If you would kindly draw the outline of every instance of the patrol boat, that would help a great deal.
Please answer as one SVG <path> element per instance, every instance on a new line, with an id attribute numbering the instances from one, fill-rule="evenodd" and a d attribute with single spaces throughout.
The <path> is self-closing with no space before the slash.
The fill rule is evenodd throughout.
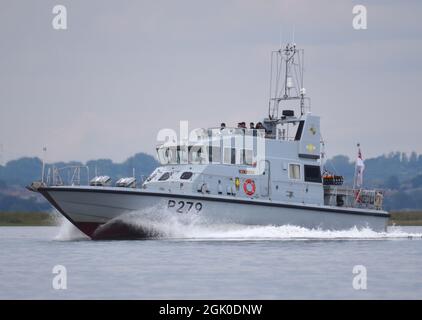
<path id="1" fill-rule="evenodd" d="M 385 230 L 389 215 L 382 207 L 383 193 L 378 190 L 366 190 L 359 186 L 345 186 L 342 177 L 324 173 L 323 144 L 320 132 L 320 118 L 310 112 L 310 101 L 303 86 L 303 71 L 304 51 L 293 44 L 288 45 L 271 53 L 271 73 L 268 115 L 255 126 L 246 127 L 244 123 L 231 127 L 222 124 L 220 127 L 194 130 L 188 137 L 178 139 L 168 136 L 166 140 L 157 146 L 157 155 L 161 165 L 144 181 L 138 185 L 133 178 L 120 179 L 113 187 L 109 176 L 96 176 L 86 185 L 81 185 L 79 180 L 71 185 L 63 185 L 57 169 L 53 169 L 53 179 L 33 183 L 29 188 L 40 193 L 65 217 L 85 234 L 94 239 L 108 237 L 125 237 L 128 229 L 118 225 L 115 229 L 104 226 L 130 212 L 141 212 L 147 209 L 154 212 L 165 210 L 172 215 L 195 215 L 208 223 L 229 223 L 247 225 L 290 225 L 331 230 L 368 227 L 376 231 Z M 76 168 L 73 174 L 80 177 L 80 168 Z"/>

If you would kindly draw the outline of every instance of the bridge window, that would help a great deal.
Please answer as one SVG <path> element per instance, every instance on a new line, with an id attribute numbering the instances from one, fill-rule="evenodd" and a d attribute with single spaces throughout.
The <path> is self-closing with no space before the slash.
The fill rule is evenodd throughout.
<path id="1" fill-rule="evenodd" d="M 320 166 L 308 165 L 304 165 L 304 169 L 305 177 L 304 176 L 305 181 L 310 182 L 320 183 L 322 182 L 321 177 L 321 171 Z"/>
<path id="2" fill-rule="evenodd" d="M 224 164 L 236 164 L 236 149 L 234 148 L 224 148 Z"/>
<path id="3" fill-rule="evenodd" d="M 178 150 L 174 147 L 170 148 L 158 148 L 157 151 L 159 160 L 161 164 L 175 164 L 180 163 L 180 155 Z"/>
<path id="4" fill-rule="evenodd" d="M 166 172 L 157 180 L 161 181 L 165 181 L 169 179 L 170 175 L 170 173 L 168 172 Z"/>
<path id="5" fill-rule="evenodd" d="M 183 172 L 181 176 L 180 175 L 180 179 L 187 180 L 191 178 L 193 174 L 192 172 Z"/>
<path id="6" fill-rule="evenodd" d="M 253 165 L 253 150 L 246 149 L 241 151 L 243 151 L 244 158 L 243 162 L 245 165 L 249 165 L 249 166 Z"/>
<path id="7" fill-rule="evenodd" d="M 299 180 L 301 179 L 300 169 L 300 165 L 298 164 L 289 164 L 289 177 L 290 179 Z"/>
<path id="8" fill-rule="evenodd" d="M 201 159 L 201 157 L 202 151 L 200 146 L 190 146 L 189 149 L 189 163 L 199 163 Z"/>
<path id="9" fill-rule="evenodd" d="M 215 146 L 211 146 L 210 148 L 209 146 L 209 162 L 216 163 L 220 163 L 221 161 L 221 154 L 220 147 Z"/>
<path id="10" fill-rule="evenodd" d="M 196 164 L 201 164 L 208 163 L 208 159 L 207 150 L 204 146 L 178 146 L 174 147 L 159 147 L 157 150 L 158 159 L 162 165 L 171 164 L 185 164 L 189 163 Z"/>
<path id="11" fill-rule="evenodd" d="M 188 157 L 189 163 L 196 164 L 204 164 L 208 162 L 208 158 L 207 151 L 205 147 L 201 145 L 202 146 L 189 146 L 189 159 Z"/>

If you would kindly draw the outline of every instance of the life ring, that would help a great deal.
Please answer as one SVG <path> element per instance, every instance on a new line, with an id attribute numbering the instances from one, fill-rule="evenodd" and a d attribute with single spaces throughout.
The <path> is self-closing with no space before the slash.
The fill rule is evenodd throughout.
<path id="1" fill-rule="evenodd" d="M 245 180 L 243 187 L 245 194 L 248 194 L 246 195 L 250 196 L 254 194 L 256 190 L 256 186 L 253 180 L 252 179 L 249 179 Z"/>

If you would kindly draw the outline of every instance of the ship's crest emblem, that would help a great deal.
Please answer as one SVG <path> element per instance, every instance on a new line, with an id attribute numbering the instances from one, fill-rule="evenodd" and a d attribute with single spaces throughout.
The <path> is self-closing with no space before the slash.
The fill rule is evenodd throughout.
<path id="1" fill-rule="evenodd" d="M 311 144 L 307 144 L 306 147 L 307 151 L 311 153 L 311 152 L 315 151 L 316 148 L 315 145 Z"/>

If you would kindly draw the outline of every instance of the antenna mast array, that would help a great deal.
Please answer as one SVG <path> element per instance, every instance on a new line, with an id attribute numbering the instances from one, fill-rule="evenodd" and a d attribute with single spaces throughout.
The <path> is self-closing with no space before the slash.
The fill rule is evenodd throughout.
<path id="1" fill-rule="evenodd" d="M 296 48 L 296 44 L 287 44 L 285 48 L 276 51 L 272 51 L 271 56 L 270 92 L 269 107 L 269 115 L 270 119 L 279 119 L 279 110 L 283 103 L 284 102 L 292 100 L 300 100 L 300 111 L 302 116 L 305 112 L 305 108 L 310 109 L 310 99 L 305 96 L 306 92 L 303 85 L 304 63 L 304 50 Z M 305 101 L 308 101 L 308 106 L 305 105 Z"/>

